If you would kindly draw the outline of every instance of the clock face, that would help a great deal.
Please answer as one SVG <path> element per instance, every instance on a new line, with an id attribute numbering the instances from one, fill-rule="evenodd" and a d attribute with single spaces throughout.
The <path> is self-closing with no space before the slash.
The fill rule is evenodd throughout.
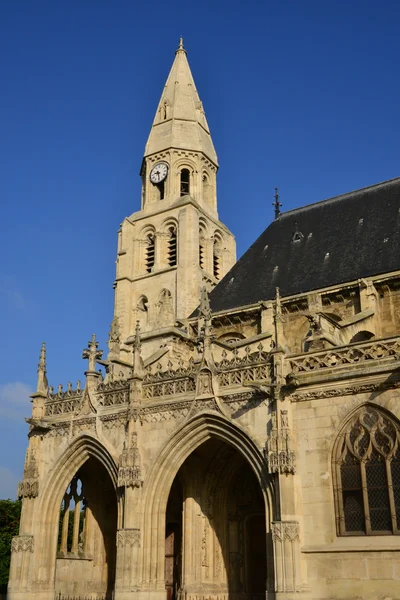
<path id="1" fill-rule="evenodd" d="M 163 162 L 158 162 L 152 169 L 150 173 L 150 180 L 153 184 L 157 184 L 163 182 L 161 181 L 165 180 L 168 174 L 168 166 L 167 164 Z"/>

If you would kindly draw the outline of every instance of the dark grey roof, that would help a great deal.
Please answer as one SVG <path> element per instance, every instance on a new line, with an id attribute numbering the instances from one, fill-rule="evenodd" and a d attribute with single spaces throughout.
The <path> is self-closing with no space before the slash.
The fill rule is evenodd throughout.
<path id="1" fill-rule="evenodd" d="M 281 296 L 293 295 L 379 274 L 383 274 L 400 269 L 400 178 L 392 180 L 283 213 L 278 219 L 272 222 L 210 294 L 211 307 L 213 311 L 226 310 L 275 298 L 275 287 L 280 287 Z"/>

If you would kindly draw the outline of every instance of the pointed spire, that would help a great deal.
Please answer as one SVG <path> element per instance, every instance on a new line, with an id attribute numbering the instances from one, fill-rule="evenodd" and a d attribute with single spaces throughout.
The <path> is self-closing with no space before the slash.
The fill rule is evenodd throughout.
<path id="1" fill-rule="evenodd" d="M 143 378 L 145 373 L 144 370 L 144 365 L 141 353 L 140 325 L 139 319 L 136 323 L 135 332 L 135 337 L 133 345 L 133 368 L 132 372 L 133 378 L 139 379 Z"/>
<path id="2" fill-rule="evenodd" d="M 214 165 L 218 166 L 218 161 L 201 101 L 197 91 L 187 58 L 187 54 L 183 44 L 182 37 L 175 53 L 175 58 L 161 96 L 145 150 L 145 157 L 172 148 L 202 152 Z"/>
<path id="3" fill-rule="evenodd" d="M 40 356 L 37 373 L 38 374 L 37 383 L 37 393 L 47 395 L 48 389 L 47 373 L 46 362 L 46 345 L 43 341 L 41 348 Z"/>

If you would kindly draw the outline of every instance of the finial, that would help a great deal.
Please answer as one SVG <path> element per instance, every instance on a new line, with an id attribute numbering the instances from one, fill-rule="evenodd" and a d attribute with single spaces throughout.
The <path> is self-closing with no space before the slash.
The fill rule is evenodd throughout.
<path id="1" fill-rule="evenodd" d="M 47 396 L 48 388 L 47 374 L 46 361 L 46 345 L 44 341 L 41 346 L 41 350 L 37 373 L 38 373 L 37 388 L 37 393 L 46 394 Z"/>
<path id="2" fill-rule="evenodd" d="M 274 207 L 274 217 L 276 221 L 279 217 L 281 213 L 280 208 L 282 205 L 279 200 L 280 196 L 279 195 L 278 188 L 275 188 L 275 194 L 274 196 L 275 200 L 272 204 Z"/>
<path id="3" fill-rule="evenodd" d="M 179 45 L 177 50 L 176 53 L 181 51 L 182 52 L 186 53 L 186 51 L 183 44 L 183 38 L 184 37 L 180 36 Z"/>
<path id="4" fill-rule="evenodd" d="M 208 289 L 204 286 L 201 291 L 201 295 L 199 311 L 201 316 L 208 320 L 211 318 L 211 312 L 209 296 L 207 290 Z"/>
<path id="5" fill-rule="evenodd" d="M 96 336 L 97 335 L 93 334 L 91 339 L 88 343 L 88 348 L 83 350 L 82 358 L 88 359 L 88 372 L 96 372 L 96 361 L 102 358 L 103 350 L 97 350 L 98 346 L 98 342 L 96 340 Z"/>
<path id="6" fill-rule="evenodd" d="M 141 347 L 140 336 L 140 321 L 138 320 L 136 321 L 135 332 L 134 349 L 139 349 L 139 351 Z"/>
<path id="7" fill-rule="evenodd" d="M 143 379 L 144 375 L 144 365 L 143 360 L 141 354 L 140 326 L 139 320 L 137 320 L 135 330 L 135 337 L 133 345 L 133 368 L 132 373 L 134 378 L 139 379 Z"/>

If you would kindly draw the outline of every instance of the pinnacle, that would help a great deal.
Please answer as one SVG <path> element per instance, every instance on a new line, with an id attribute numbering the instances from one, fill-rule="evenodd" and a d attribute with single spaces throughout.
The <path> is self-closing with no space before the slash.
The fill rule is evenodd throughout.
<path id="1" fill-rule="evenodd" d="M 183 41 L 183 37 L 181 36 L 179 41 L 179 45 L 176 51 L 176 53 L 180 51 L 183 51 L 186 55 L 186 51 L 184 47 Z"/>

